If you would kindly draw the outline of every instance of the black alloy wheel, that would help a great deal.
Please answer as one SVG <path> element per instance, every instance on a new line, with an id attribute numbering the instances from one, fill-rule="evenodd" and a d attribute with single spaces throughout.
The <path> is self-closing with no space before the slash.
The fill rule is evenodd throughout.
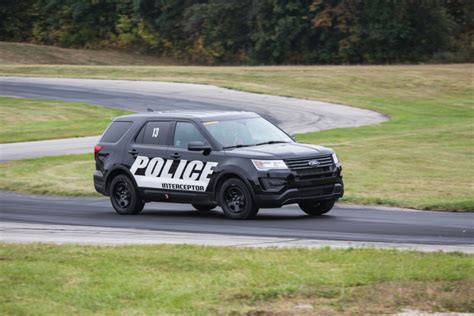
<path id="1" fill-rule="evenodd" d="M 226 216 L 233 219 L 247 219 L 252 217 L 257 214 L 258 208 L 253 200 L 252 196 L 249 189 L 243 181 L 239 179 L 235 178 L 231 178 L 224 182 L 220 189 L 219 197 L 220 204 Z"/>
<path id="2" fill-rule="evenodd" d="M 114 189 L 114 197 L 115 201 L 121 208 L 125 208 L 129 206 L 131 199 L 131 194 L 126 182 L 121 181 L 116 184 L 116 185 Z"/>
<path id="3" fill-rule="evenodd" d="M 244 210 L 246 199 L 245 201 L 245 196 L 240 187 L 234 186 L 226 190 L 225 195 L 225 202 L 228 208 L 234 213 L 240 213 Z"/>
<path id="4" fill-rule="evenodd" d="M 112 205 L 117 213 L 121 215 L 134 215 L 138 214 L 142 211 L 144 207 L 144 203 L 139 195 L 135 186 L 131 180 L 127 176 L 123 175 L 119 175 L 112 179 L 111 186 L 110 197 Z"/>

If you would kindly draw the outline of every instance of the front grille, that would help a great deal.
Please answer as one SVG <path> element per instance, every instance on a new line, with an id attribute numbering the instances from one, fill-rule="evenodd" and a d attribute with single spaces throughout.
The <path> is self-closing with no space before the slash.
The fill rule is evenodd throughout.
<path id="1" fill-rule="evenodd" d="M 331 154 L 323 156 L 299 159 L 289 159 L 283 160 L 286 164 L 292 171 L 296 171 L 299 173 L 304 173 L 306 174 L 311 173 L 311 174 L 331 171 L 331 170 L 334 165 L 333 159 Z M 317 162 L 316 165 L 310 163 L 312 162 Z"/>
<path id="2" fill-rule="evenodd" d="M 323 178 L 332 177 L 333 175 L 332 168 L 330 167 L 319 167 L 321 168 L 301 169 L 296 171 L 297 175 L 304 178 L 309 177 L 316 179 L 319 178 Z"/>

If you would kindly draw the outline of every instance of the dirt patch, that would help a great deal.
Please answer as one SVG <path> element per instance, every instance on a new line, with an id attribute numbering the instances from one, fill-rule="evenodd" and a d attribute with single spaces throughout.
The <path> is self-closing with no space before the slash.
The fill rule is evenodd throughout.
<path id="1" fill-rule="evenodd" d="M 163 58 L 136 53 L 128 51 L 116 50 L 100 50 L 59 48 L 59 47 L 21 43 L 0 42 L 0 64 L 29 64 L 42 65 L 46 64 L 67 65 L 158 65 L 181 64 L 176 61 L 168 58 Z"/>
<path id="2" fill-rule="evenodd" d="M 474 288 L 474 281 L 457 281 L 455 282 L 437 282 L 433 283 L 419 282 L 391 282 L 374 285 L 343 288 L 336 290 L 323 289 L 297 297 L 283 298 L 269 302 L 260 302 L 248 309 L 247 315 L 341 315 L 406 313 L 400 315 L 419 315 L 435 313 L 445 314 L 474 313 L 474 299 L 472 295 Z"/>

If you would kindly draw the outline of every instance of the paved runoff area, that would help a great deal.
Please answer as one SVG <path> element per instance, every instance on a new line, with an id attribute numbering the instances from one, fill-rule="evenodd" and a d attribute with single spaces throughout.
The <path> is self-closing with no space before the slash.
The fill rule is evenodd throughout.
<path id="1" fill-rule="evenodd" d="M 221 234 L 192 233 L 148 230 L 138 229 L 114 228 L 87 226 L 30 224 L 1 222 L 0 227 L 1 236 L 0 241 L 18 243 L 28 243 L 35 242 L 64 244 L 68 243 L 77 244 L 106 245 L 153 244 L 184 244 L 214 246 L 251 247 L 260 248 L 317 248 L 328 247 L 341 249 L 354 248 L 378 248 L 430 252 L 442 251 L 447 252 L 455 252 L 474 253 L 474 245 L 441 245 L 398 243 L 350 241 L 340 241 L 294 238 L 248 236 L 232 236 Z"/>

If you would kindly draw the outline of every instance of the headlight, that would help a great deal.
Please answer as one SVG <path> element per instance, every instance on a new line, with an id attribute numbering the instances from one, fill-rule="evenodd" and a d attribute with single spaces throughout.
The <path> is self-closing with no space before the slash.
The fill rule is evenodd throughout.
<path id="1" fill-rule="evenodd" d="M 266 171 L 274 169 L 289 169 L 286 165 L 283 160 L 253 160 L 252 158 L 252 162 L 257 170 L 262 171 Z"/>
<path id="2" fill-rule="evenodd" d="M 338 159 L 335 152 L 334 154 L 333 152 L 332 156 L 334 163 L 337 164 L 339 163 Z"/>

